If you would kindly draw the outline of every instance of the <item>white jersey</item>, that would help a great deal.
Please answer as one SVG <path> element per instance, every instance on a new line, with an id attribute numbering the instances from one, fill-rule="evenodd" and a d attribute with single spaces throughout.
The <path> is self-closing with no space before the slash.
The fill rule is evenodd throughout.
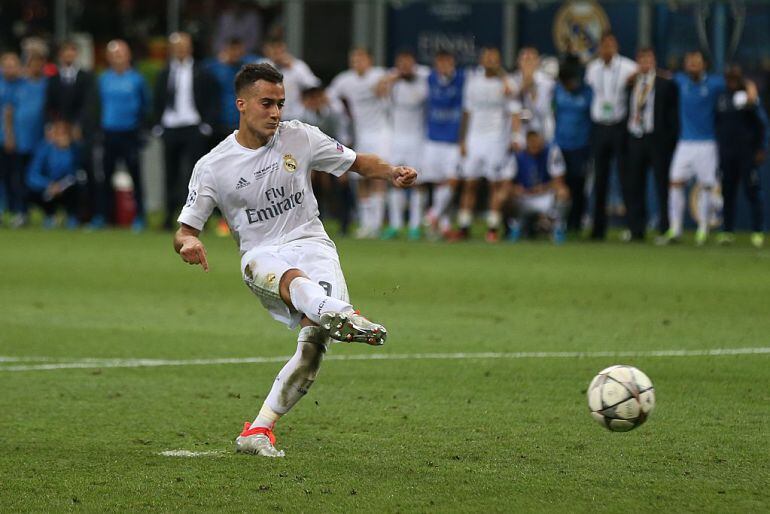
<path id="1" fill-rule="evenodd" d="M 344 100 L 348 103 L 357 141 L 369 136 L 380 135 L 389 130 L 388 113 L 388 103 L 387 98 L 378 97 L 376 93 L 377 84 L 386 76 L 386 72 L 383 68 L 372 67 L 363 75 L 359 75 L 353 70 L 344 71 L 335 77 L 327 90 L 327 94 L 332 98 Z"/>
<path id="2" fill-rule="evenodd" d="M 533 78 L 534 85 L 526 91 L 522 91 L 522 84 L 523 78 L 521 73 L 517 71 L 512 77 L 512 81 L 514 92 L 514 99 L 511 110 L 520 116 L 521 122 L 521 132 L 518 136 L 523 145 L 526 133 L 531 130 L 540 133 L 548 143 L 554 138 L 555 122 L 553 116 L 552 102 L 555 82 L 547 73 L 537 70 Z"/>
<path id="3" fill-rule="evenodd" d="M 428 93 L 427 76 L 418 73 L 411 80 L 399 79 L 393 84 L 390 96 L 392 117 L 391 119 L 393 139 L 395 143 L 416 141 L 420 142 L 425 139 L 425 103 Z"/>
<path id="4" fill-rule="evenodd" d="M 277 245 L 309 237 L 328 237 L 318 216 L 318 207 L 311 184 L 311 170 L 318 170 L 340 176 L 352 166 L 357 154 L 313 126 L 297 121 L 281 122 L 276 133 L 267 145 L 255 150 L 244 147 L 237 142 L 234 132 L 196 163 L 190 182 L 188 200 L 177 220 L 200 231 L 216 206 L 223 213 L 240 249 L 241 255 L 258 246 Z"/>
<path id="5" fill-rule="evenodd" d="M 466 137 L 467 144 L 473 145 L 475 141 L 488 141 L 492 140 L 506 142 L 510 139 L 510 100 L 505 93 L 505 79 L 499 76 L 488 77 L 481 71 L 470 75 L 467 79 L 463 96 L 463 108 L 469 115 Z"/>
<path id="6" fill-rule="evenodd" d="M 283 83 L 285 91 L 285 105 L 281 116 L 285 120 L 297 119 L 303 108 L 301 95 L 303 90 L 321 85 L 320 79 L 315 75 L 304 61 L 294 58 L 290 67 L 280 67 L 271 61 L 266 59 L 260 62 L 266 62 L 271 64 L 283 74 Z"/>

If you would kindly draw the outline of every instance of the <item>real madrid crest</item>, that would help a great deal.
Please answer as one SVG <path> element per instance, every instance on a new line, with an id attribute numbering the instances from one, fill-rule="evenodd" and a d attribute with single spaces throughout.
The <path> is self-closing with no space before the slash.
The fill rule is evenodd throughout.
<path id="1" fill-rule="evenodd" d="M 591 59 L 595 52 L 602 34 L 610 28 L 609 20 L 603 8 L 595 0 L 573 0 L 563 4 L 557 12 L 552 26 L 554 43 L 559 52 L 570 52 L 576 54 L 585 62 Z"/>
<path id="2" fill-rule="evenodd" d="M 287 172 L 292 173 L 297 170 L 297 162 L 295 158 L 290 154 L 285 154 L 283 158 L 284 167 Z"/>

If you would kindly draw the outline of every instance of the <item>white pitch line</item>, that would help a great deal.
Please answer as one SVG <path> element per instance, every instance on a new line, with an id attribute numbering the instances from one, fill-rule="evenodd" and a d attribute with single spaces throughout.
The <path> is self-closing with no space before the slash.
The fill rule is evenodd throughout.
<path id="1" fill-rule="evenodd" d="M 196 451 L 184 450 L 181 449 L 177 450 L 168 450 L 157 453 L 161 456 L 174 457 L 200 457 L 204 456 L 208 457 L 213 456 L 221 456 L 227 453 L 223 450 L 203 451 Z"/>
<path id="2" fill-rule="evenodd" d="M 747 348 L 728 348 L 683 350 L 618 351 L 558 352 L 473 352 L 396 354 L 378 353 L 347 355 L 329 355 L 324 359 L 333 361 L 410 360 L 455 360 L 478 359 L 537 359 L 560 358 L 610 358 L 679 357 L 722 356 L 770 354 L 770 347 L 751 347 Z M 122 368 L 176 366 L 281 363 L 286 362 L 291 356 L 270 357 L 191 359 L 180 360 L 160 359 L 86 359 L 70 362 L 53 362 L 44 364 L 0 366 L 0 371 L 41 371 L 69 369 Z M 35 360 L 43 360 L 48 358 L 40 357 Z"/>

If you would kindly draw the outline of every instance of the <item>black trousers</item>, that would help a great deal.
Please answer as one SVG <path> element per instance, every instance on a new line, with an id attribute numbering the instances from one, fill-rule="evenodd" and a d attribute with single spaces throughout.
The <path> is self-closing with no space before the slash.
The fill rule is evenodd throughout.
<path id="1" fill-rule="evenodd" d="M 607 216 L 606 207 L 610 172 L 613 161 L 617 162 L 621 183 L 622 185 L 625 179 L 624 160 L 624 150 L 626 133 L 625 122 L 610 125 L 594 124 L 593 131 L 593 153 L 595 169 L 593 229 L 591 236 L 594 239 L 605 239 L 607 227 Z"/>
<path id="2" fill-rule="evenodd" d="M 118 160 L 122 160 L 128 169 L 134 185 L 134 193 L 137 210 L 137 216 L 144 217 L 145 212 L 143 198 L 143 182 L 141 177 L 140 156 L 140 141 L 138 129 L 129 131 L 104 131 L 103 165 L 104 181 L 101 185 L 101 191 L 99 201 L 100 207 L 99 212 L 104 216 L 105 220 L 110 220 L 114 213 L 114 192 L 112 188 L 112 179 Z"/>
<path id="3" fill-rule="evenodd" d="M 640 138 L 629 135 L 627 154 L 627 162 L 625 167 L 626 177 L 624 184 L 624 198 L 627 209 L 627 221 L 628 227 L 634 239 L 643 239 L 645 234 L 646 218 L 647 171 L 652 167 L 654 175 L 658 209 L 658 231 L 662 234 L 667 232 L 669 223 L 668 214 L 669 173 L 673 152 L 673 147 L 664 147 L 656 143 L 652 135 L 646 134 Z"/>
<path id="4" fill-rule="evenodd" d="M 163 132 L 165 176 L 165 200 L 166 214 L 164 224 L 167 228 L 173 225 L 176 212 L 184 203 L 187 194 L 186 190 L 196 161 L 209 150 L 209 142 L 207 137 L 200 133 L 197 126 L 188 126 L 176 128 L 165 128 Z"/>
<path id="5" fill-rule="evenodd" d="M 26 176 L 27 168 L 31 160 L 32 153 L 7 152 L 4 150 L 0 150 L 0 175 L 3 179 L 6 193 L 6 199 L 8 210 L 14 214 L 26 214 L 27 210 L 27 199 Z"/>
<path id="6" fill-rule="evenodd" d="M 732 150 L 720 149 L 720 166 L 722 173 L 723 214 L 723 230 L 727 232 L 733 232 L 735 227 L 735 216 L 736 200 L 739 182 L 743 182 L 745 192 L 749 202 L 752 231 L 757 232 L 763 231 L 763 206 L 759 170 L 755 163 L 755 153 L 749 149 L 736 148 Z"/>
<path id="7" fill-rule="evenodd" d="M 567 229 L 570 231 L 578 231 L 581 227 L 582 218 L 585 211 L 586 202 L 585 191 L 585 184 L 590 156 L 590 147 L 586 146 L 587 147 L 570 150 L 562 150 L 566 168 L 565 177 L 565 181 L 570 193 L 571 201 L 571 206 L 567 218 Z"/>
<path id="8" fill-rule="evenodd" d="M 57 196 L 51 199 L 45 199 L 42 192 L 30 192 L 28 196 L 30 202 L 41 207 L 46 216 L 53 216 L 58 208 L 63 206 L 68 216 L 77 216 L 77 206 L 78 192 L 74 186 L 67 189 Z"/>

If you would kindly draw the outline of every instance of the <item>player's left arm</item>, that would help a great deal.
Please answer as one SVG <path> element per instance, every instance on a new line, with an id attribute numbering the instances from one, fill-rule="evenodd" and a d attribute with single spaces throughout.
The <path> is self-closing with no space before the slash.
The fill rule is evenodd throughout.
<path id="1" fill-rule="evenodd" d="M 354 171 L 366 178 L 375 179 L 387 180 L 396 187 L 401 188 L 411 187 L 414 183 L 417 176 L 417 172 L 414 168 L 406 166 L 393 166 L 375 154 L 369 154 L 359 153 L 351 166 L 350 170 Z"/>

